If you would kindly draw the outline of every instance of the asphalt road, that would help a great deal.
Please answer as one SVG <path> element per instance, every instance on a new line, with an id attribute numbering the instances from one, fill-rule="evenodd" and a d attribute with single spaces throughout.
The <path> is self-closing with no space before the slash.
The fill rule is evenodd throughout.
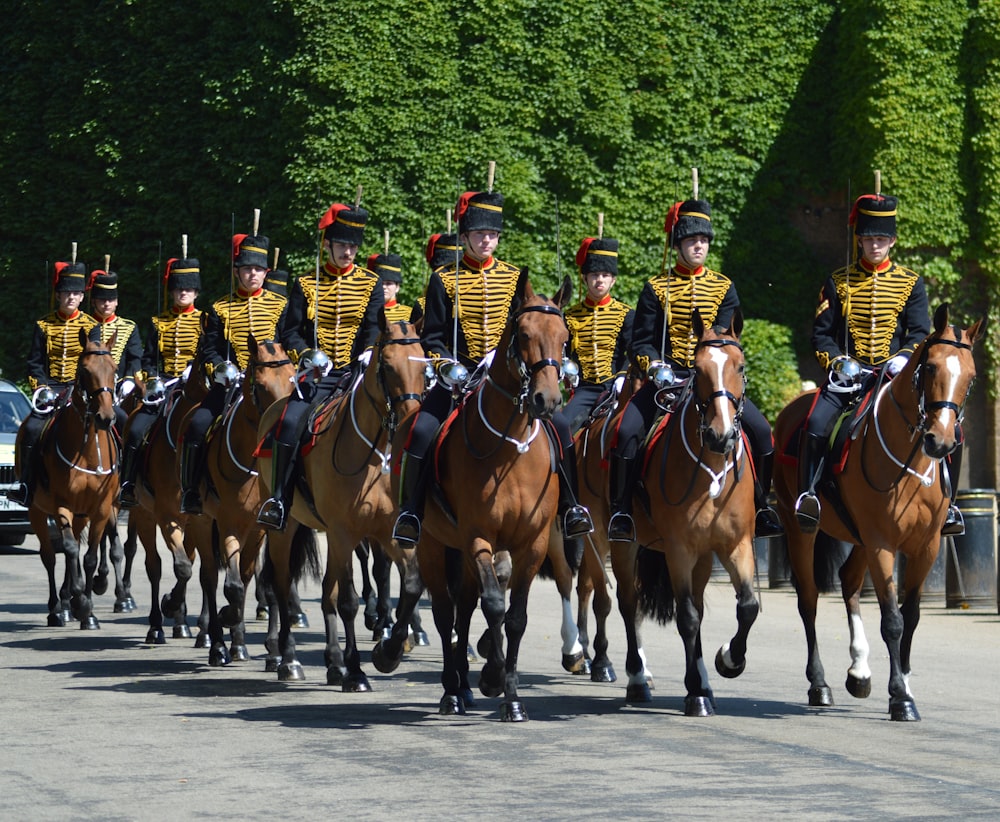
<path id="1" fill-rule="evenodd" d="M 846 620 L 839 599 L 828 595 L 821 604 L 820 643 L 837 705 L 824 710 L 806 708 L 805 644 L 791 589 L 763 589 L 763 611 L 751 635 L 747 671 L 735 681 L 712 674 L 718 714 L 701 720 L 683 716 L 681 646 L 674 627 L 645 626 L 645 646 L 656 684 L 652 704 L 627 707 L 624 701 L 624 645 L 620 619 L 612 615 L 612 657 L 622 680 L 600 685 L 561 671 L 558 603 L 553 583 L 539 580 L 533 588 L 521 661 L 521 693 L 531 721 L 515 725 L 498 721 L 498 699 L 479 698 L 478 708 L 461 718 L 438 717 L 440 644 L 426 612 L 432 646 L 414 650 L 393 675 L 379 675 L 370 664 L 371 637 L 363 631 L 362 657 L 375 691 L 348 695 L 326 685 L 318 582 L 302 590 L 311 627 L 296 632 L 308 680 L 284 685 L 262 670 L 263 623 L 249 624 L 252 661 L 214 669 L 188 639 L 156 647 L 144 644 L 149 590 L 140 561 L 134 591 L 140 611 L 115 616 L 111 594 L 96 600 L 100 631 L 45 627 L 45 576 L 31 537 L 25 547 L 0 549 L 3 589 L 0 599 L 0 818 L 7 820 L 101 820 L 346 818 L 423 820 L 468 818 L 591 819 L 927 819 L 1000 817 L 997 763 L 1000 756 L 1000 619 L 994 609 L 951 610 L 942 601 L 926 604 L 915 642 L 912 686 L 923 721 L 894 724 L 887 719 L 886 662 L 874 600 L 863 606 L 872 650 L 873 694 L 856 701 L 842 687 L 848 660 Z M 708 659 L 735 628 L 734 597 L 726 582 L 711 582 L 703 638 Z"/>

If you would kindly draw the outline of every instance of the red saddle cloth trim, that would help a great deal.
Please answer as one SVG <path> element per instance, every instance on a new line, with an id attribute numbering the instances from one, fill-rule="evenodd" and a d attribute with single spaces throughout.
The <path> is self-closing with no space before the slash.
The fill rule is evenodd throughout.
<path id="1" fill-rule="evenodd" d="M 666 427 L 669 423 L 673 416 L 673 412 L 665 412 L 657 424 L 648 440 L 644 450 L 642 470 L 640 476 L 645 476 L 648 466 L 651 454 L 655 447 L 658 441 L 663 435 Z"/>
<path id="2" fill-rule="evenodd" d="M 450 432 L 452 426 L 457 418 L 459 412 L 465 403 L 455 408 L 446 418 L 442 425 L 434 443 L 434 458 L 433 465 L 435 478 L 440 477 L 440 458 L 442 445 Z"/>

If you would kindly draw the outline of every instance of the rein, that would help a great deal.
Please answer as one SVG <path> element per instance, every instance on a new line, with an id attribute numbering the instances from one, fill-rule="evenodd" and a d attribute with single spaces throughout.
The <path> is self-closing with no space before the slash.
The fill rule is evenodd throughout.
<path id="1" fill-rule="evenodd" d="M 60 460 L 68 467 L 89 475 L 104 476 L 117 471 L 117 465 L 112 461 L 107 470 L 103 466 L 103 458 L 97 424 L 93 421 L 97 413 L 94 406 L 104 392 L 114 394 L 113 385 L 102 385 L 92 392 L 83 387 L 79 372 L 74 385 L 72 407 L 77 414 L 84 429 L 84 437 L 73 460 L 69 459 L 62 451 L 57 437 L 55 443 L 55 451 Z M 91 438 L 92 428 L 97 455 L 97 467 L 93 469 L 82 467 L 77 461 L 83 457 L 83 452 Z M 91 356 L 111 356 L 111 351 L 107 350 L 82 351 L 80 358 L 81 365 L 84 358 Z M 108 435 L 109 442 L 115 442 L 109 430 Z"/>

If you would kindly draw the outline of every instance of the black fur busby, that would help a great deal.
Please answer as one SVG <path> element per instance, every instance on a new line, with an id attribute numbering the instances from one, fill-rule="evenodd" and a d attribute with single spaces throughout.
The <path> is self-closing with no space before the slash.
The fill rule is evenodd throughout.
<path id="1" fill-rule="evenodd" d="M 91 275 L 90 300 L 114 300 L 118 299 L 118 277 L 116 272 L 110 271 L 96 270 Z"/>
<path id="2" fill-rule="evenodd" d="M 665 231 L 671 234 L 671 245 L 676 246 L 685 238 L 697 235 L 706 235 L 712 242 L 715 236 L 711 220 L 711 208 L 709 202 L 702 200 L 688 200 L 674 205 L 668 214 L 665 226 Z"/>
<path id="3" fill-rule="evenodd" d="M 165 275 L 168 292 L 177 289 L 186 289 L 201 290 L 200 264 L 197 258 L 173 258 L 168 260 Z"/>
<path id="4" fill-rule="evenodd" d="M 368 211 L 361 207 L 354 208 L 341 204 L 333 204 L 320 221 L 319 230 L 323 231 L 324 240 L 334 242 L 357 245 L 363 245 L 364 232 L 368 219 Z"/>
<path id="5" fill-rule="evenodd" d="M 367 268 L 375 273 L 380 279 L 401 284 L 402 284 L 402 259 L 400 255 L 394 254 L 380 254 L 369 257 L 367 264 Z"/>
<path id="6" fill-rule="evenodd" d="M 54 292 L 84 292 L 87 287 L 87 274 L 85 265 L 79 262 L 73 263 L 55 262 Z"/>
<path id="7" fill-rule="evenodd" d="M 878 236 L 897 237 L 896 219 L 898 202 L 895 196 L 867 194 L 860 197 L 855 201 L 849 220 L 856 236 Z"/>
<path id="8" fill-rule="evenodd" d="M 460 197 L 455 212 L 459 230 L 463 235 L 473 231 L 494 231 L 498 232 L 502 231 L 504 198 L 499 192 L 466 192 Z"/>
<path id="9" fill-rule="evenodd" d="M 460 254 L 459 236 L 455 234 L 434 234 L 429 239 L 425 251 L 425 257 L 431 269 L 435 270 L 447 265 L 453 265 L 456 260 L 456 256 Z"/>
<path id="10" fill-rule="evenodd" d="M 618 252 L 619 244 L 618 240 L 610 238 L 586 238 L 581 245 L 576 256 L 576 262 L 583 276 L 596 271 L 608 272 L 613 276 L 618 277 Z"/>
<path id="11" fill-rule="evenodd" d="M 235 235 L 234 240 L 234 247 L 233 266 L 237 268 L 245 266 L 254 266 L 265 269 L 269 267 L 268 259 L 269 239 L 265 236 Z"/>

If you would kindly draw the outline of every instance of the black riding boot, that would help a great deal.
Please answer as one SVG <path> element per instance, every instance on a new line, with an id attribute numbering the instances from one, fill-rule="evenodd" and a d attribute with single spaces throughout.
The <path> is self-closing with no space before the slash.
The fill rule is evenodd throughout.
<path id="1" fill-rule="evenodd" d="M 634 521 L 632 517 L 632 498 L 636 480 L 636 457 L 623 457 L 612 453 L 609 482 L 611 516 L 608 527 L 608 539 L 613 542 L 634 542 L 636 537 Z"/>
<path id="2" fill-rule="evenodd" d="M 182 492 L 181 505 L 181 513 L 196 515 L 202 513 L 202 502 L 198 488 L 200 476 L 202 451 L 204 446 L 202 442 L 189 442 L 184 440 L 181 452 L 180 472 Z"/>
<path id="3" fill-rule="evenodd" d="M 402 463 L 400 512 L 393 529 L 393 538 L 402 543 L 416 544 L 419 540 L 421 531 L 421 522 L 424 510 L 425 492 L 425 484 L 422 480 L 423 476 L 424 458 L 417 457 L 405 452 Z"/>
<path id="4" fill-rule="evenodd" d="M 770 491 L 773 471 L 774 451 L 761 456 L 756 460 L 757 478 L 755 485 L 755 505 L 756 509 L 755 528 L 755 537 L 765 538 L 782 535 L 784 531 L 780 520 L 775 511 L 769 506 L 768 497 Z"/>
<path id="5" fill-rule="evenodd" d="M 959 444 L 948 459 L 941 461 L 941 479 L 945 492 L 950 496 L 950 502 L 946 518 L 941 530 L 942 536 L 953 536 L 964 535 L 965 527 L 963 514 L 956 504 L 956 498 L 962 461 L 963 444 Z"/>
<path id="6" fill-rule="evenodd" d="M 126 444 L 123 449 L 120 465 L 120 481 L 119 504 L 124 509 L 132 508 L 138 505 L 138 501 L 135 484 L 135 477 L 138 466 L 138 447 L 131 444 Z"/>
<path id="7" fill-rule="evenodd" d="M 290 482 L 293 469 L 296 463 L 297 444 L 282 443 L 276 440 L 272 447 L 272 496 L 262 503 L 257 516 L 257 523 L 269 529 L 281 531 L 285 528 L 293 490 L 293 483 Z"/>
<path id="8" fill-rule="evenodd" d="M 44 426 L 44 420 L 37 415 L 33 413 L 21 424 L 21 440 L 17 445 L 18 452 L 16 461 L 20 466 L 20 483 L 14 488 L 9 489 L 6 493 L 8 499 L 29 508 L 33 497 L 35 485 L 34 467 L 32 457 L 32 453 L 41 438 L 41 431 Z"/>
<path id="9" fill-rule="evenodd" d="M 820 515 L 820 503 L 815 492 L 815 488 L 827 448 L 827 438 L 803 432 L 800 445 L 798 470 L 800 495 L 796 502 L 795 511 L 800 530 L 807 535 L 817 532 Z"/>
<path id="10" fill-rule="evenodd" d="M 573 539 L 585 536 L 593 532 L 594 528 L 592 519 L 586 507 L 579 504 L 575 450 L 571 442 L 568 447 L 564 446 L 562 458 L 558 473 L 559 481 L 559 495 L 558 514 L 561 518 L 564 539 Z"/>

